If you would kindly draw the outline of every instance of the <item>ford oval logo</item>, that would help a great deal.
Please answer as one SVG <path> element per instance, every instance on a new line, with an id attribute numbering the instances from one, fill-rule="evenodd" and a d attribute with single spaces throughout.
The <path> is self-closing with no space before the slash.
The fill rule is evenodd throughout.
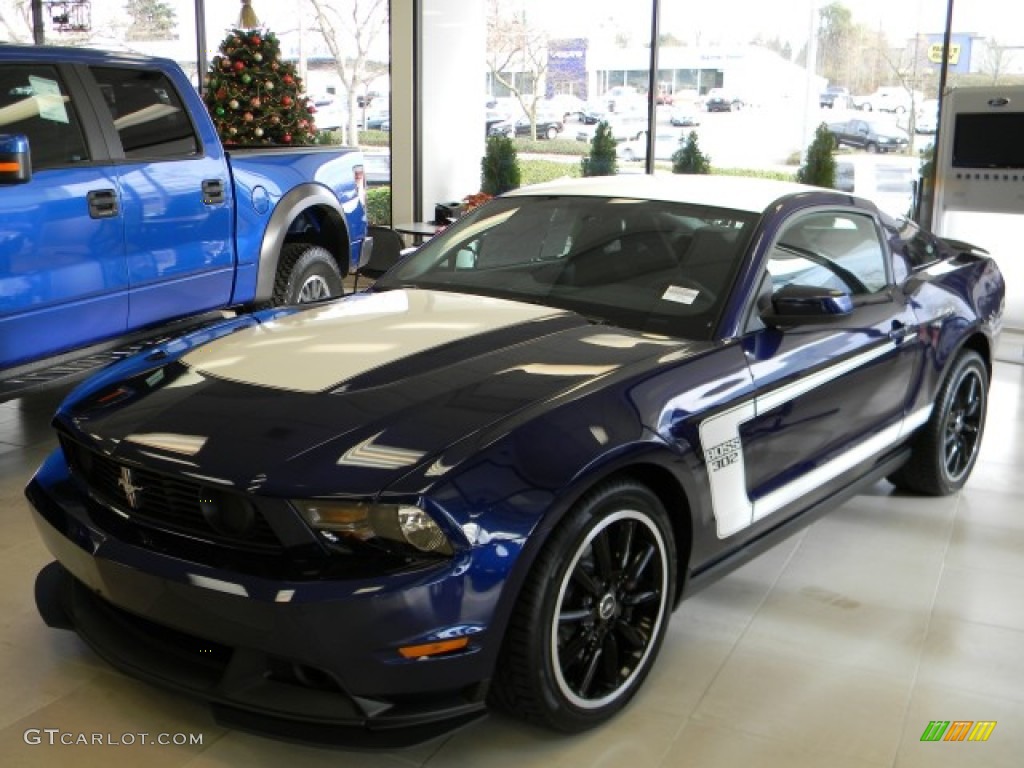
<path id="1" fill-rule="evenodd" d="M 1010 101 L 1007 97 L 997 97 L 988 100 L 987 104 L 992 107 L 1003 107 L 1008 105 Z"/>

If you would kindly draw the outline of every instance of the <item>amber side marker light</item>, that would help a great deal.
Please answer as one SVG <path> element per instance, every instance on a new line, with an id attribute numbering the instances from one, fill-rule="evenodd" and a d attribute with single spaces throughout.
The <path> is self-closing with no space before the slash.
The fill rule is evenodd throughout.
<path id="1" fill-rule="evenodd" d="M 439 655 L 464 648 L 469 644 L 469 637 L 463 637 L 455 639 L 423 644 L 401 647 L 399 650 L 400 655 L 405 658 L 416 658 Z"/>

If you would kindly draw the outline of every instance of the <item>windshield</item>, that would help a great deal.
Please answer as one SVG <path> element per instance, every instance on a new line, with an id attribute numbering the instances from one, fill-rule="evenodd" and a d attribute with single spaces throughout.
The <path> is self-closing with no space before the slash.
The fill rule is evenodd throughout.
<path id="1" fill-rule="evenodd" d="M 594 321 L 642 331 L 703 340 L 711 337 L 757 217 L 751 213 L 668 202 L 618 198 L 555 196 L 498 198 L 464 217 L 420 248 L 375 284 L 374 290 L 415 287 L 499 297 L 576 311 Z"/>

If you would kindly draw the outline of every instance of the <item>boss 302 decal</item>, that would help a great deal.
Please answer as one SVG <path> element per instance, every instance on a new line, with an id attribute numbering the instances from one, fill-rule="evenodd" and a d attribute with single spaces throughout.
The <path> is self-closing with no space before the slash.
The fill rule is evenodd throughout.
<path id="1" fill-rule="evenodd" d="M 850 449 L 770 493 L 752 501 L 747 487 L 744 454 L 740 429 L 742 425 L 756 417 L 791 401 L 889 353 L 893 347 L 886 344 L 847 359 L 821 370 L 810 376 L 749 400 L 706 419 L 700 424 L 699 433 L 709 479 L 713 511 L 719 538 L 725 538 L 746 528 L 899 441 L 907 434 L 926 422 L 931 412 L 931 405 L 910 414 L 888 428 L 854 445 Z"/>

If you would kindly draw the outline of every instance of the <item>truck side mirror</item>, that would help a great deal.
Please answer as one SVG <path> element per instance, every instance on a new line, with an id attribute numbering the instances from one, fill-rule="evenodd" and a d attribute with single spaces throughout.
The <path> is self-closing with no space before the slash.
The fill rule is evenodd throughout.
<path id="1" fill-rule="evenodd" d="M 23 135 L 0 135 L 0 185 L 24 183 L 30 181 L 32 175 L 31 164 L 31 158 L 28 138 Z"/>

